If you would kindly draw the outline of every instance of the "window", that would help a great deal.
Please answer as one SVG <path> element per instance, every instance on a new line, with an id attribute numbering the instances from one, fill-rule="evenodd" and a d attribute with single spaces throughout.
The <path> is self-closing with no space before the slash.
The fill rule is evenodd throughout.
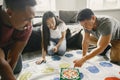
<path id="1" fill-rule="evenodd" d="M 37 1 L 37 5 L 35 7 L 35 11 L 49 11 L 47 10 L 55 11 L 56 10 L 55 5 L 55 0 L 35 0 Z"/>
<path id="2" fill-rule="evenodd" d="M 35 7 L 35 11 L 49 11 L 47 10 L 55 11 L 56 9 L 55 0 L 36 0 L 37 4 Z M 0 5 L 2 5 L 3 1 L 4 0 L 0 0 Z"/>
<path id="3" fill-rule="evenodd" d="M 3 3 L 3 0 L 0 0 L 0 5 L 4 4 Z"/>
<path id="4" fill-rule="evenodd" d="M 115 9 L 120 9 L 120 0 L 98 0 L 100 1 L 96 0 L 87 0 L 87 8 L 90 8 L 94 10 L 102 10 Z"/>

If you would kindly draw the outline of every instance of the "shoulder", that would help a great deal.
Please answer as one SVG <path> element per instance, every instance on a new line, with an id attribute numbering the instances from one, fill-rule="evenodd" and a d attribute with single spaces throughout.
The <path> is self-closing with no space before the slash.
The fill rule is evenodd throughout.
<path id="1" fill-rule="evenodd" d="M 97 16 L 97 19 L 99 23 L 108 22 L 111 20 L 111 17 L 107 16 Z"/>
<path id="2" fill-rule="evenodd" d="M 116 22 L 118 22 L 118 20 L 111 16 L 101 15 L 102 16 L 97 16 L 98 24 L 107 24 L 112 23 L 112 24 Z"/>
<path id="3" fill-rule="evenodd" d="M 63 22 L 61 23 L 57 26 L 59 29 L 67 29 L 67 25 Z"/>
<path id="4" fill-rule="evenodd" d="M 107 16 L 104 16 L 96 18 L 98 19 L 98 26 L 97 31 L 101 33 L 103 35 L 107 35 L 112 33 L 112 28 L 113 28 L 115 24 L 114 25 L 114 21 L 111 17 Z"/>
<path id="5" fill-rule="evenodd" d="M 97 16 L 98 27 L 101 28 L 110 28 L 115 25 L 115 21 L 114 18 L 113 18 L 109 16 L 99 16 L 98 18 Z"/>
<path id="6" fill-rule="evenodd" d="M 62 22 L 57 26 L 62 26 L 67 25 L 63 22 Z"/>
<path id="7" fill-rule="evenodd" d="M 61 32 L 62 30 L 62 32 L 67 30 L 67 27 L 65 23 L 64 22 L 60 23 L 57 27 Z"/>

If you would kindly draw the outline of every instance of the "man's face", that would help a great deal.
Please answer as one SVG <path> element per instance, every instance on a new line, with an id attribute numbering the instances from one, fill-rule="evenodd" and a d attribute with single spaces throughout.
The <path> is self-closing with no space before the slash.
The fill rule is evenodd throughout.
<path id="1" fill-rule="evenodd" d="M 86 29 L 88 30 L 92 30 L 94 27 L 95 20 L 92 18 L 91 19 L 82 21 L 80 22 L 81 26 L 82 26 Z"/>
<path id="2" fill-rule="evenodd" d="M 34 12 L 32 7 L 26 7 L 26 10 L 22 11 L 12 11 L 11 14 L 10 21 L 13 27 L 18 30 L 25 30 L 29 25 L 30 27 L 32 23 L 31 22 L 31 21 L 34 16 Z"/>

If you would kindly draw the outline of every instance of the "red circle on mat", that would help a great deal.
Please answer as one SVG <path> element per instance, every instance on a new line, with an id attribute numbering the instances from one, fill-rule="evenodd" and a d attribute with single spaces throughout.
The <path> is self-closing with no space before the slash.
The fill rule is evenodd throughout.
<path id="1" fill-rule="evenodd" d="M 108 77 L 103 80 L 120 80 L 119 78 L 115 77 Z"/>

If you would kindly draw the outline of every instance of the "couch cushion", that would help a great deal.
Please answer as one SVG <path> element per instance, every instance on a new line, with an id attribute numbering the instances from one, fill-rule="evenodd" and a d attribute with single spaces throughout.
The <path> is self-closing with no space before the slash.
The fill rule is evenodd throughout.
<path id="1" fill-rule="evenodd" d="M 66 23 L 75 23 L 76 21 L 78 11 L 66 11 L 60 10 L 59 12 L 59 16 L 61 20 L 62 20 Z"/>
<path id="2" fill-rule="evenodd" d="M 38 27 L 33 27 L 32 33 L 25 48 L 24 47 L 23 53 L 27 52 L 31 52 L 39 50 L 41 50 L 41 40 L 42 42 L 41 36 L 41 32 L 40 27 L 42 26 L 36 26 Z"/>
<path id="3" fill-rule="evenodd" d="M 79 33 L 80 30 L 84 28 L 78 23 L 70 23 L 72 24 L 67 24 L 67 27 L 70 31 L 71 37 L 78 33 Z"/>

